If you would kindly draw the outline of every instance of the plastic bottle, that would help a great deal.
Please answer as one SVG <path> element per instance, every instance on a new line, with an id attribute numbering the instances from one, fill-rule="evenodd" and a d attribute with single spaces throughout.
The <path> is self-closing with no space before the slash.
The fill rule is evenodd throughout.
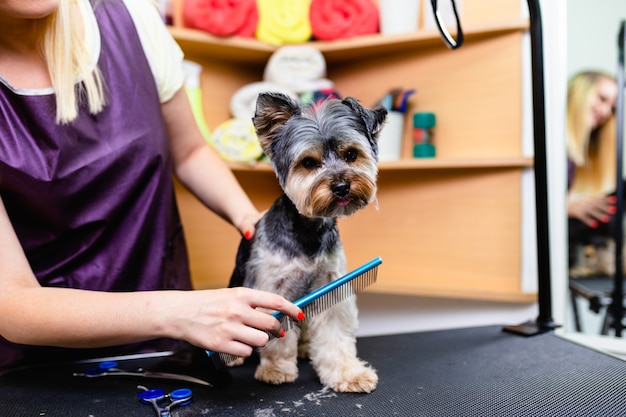
<path id="1" fill-rule="evenodd" d="M 434 129 L 436 125 L 436 117 L 434 113 L 428 112 L 419 112 L 413 114 L 413 138 L 414 142 L 413 149 L 413 154 L 414 158 L 430 158 L 436 156 L 436 149 L 433 143 L 434 137 Z"/>
<path id="2" fill-rule="evenodd" d="M 200 65 L 192 61 L 184 60 L 183 63 L 183 67 L 185 75 L 185 85 L 186 91 L 192 110 L 196 122 L 205 140 L 209 143 L 211 143 L 211 138 L 210 131 L 206 123 L 202 102 L 202 92 L 200 86 L 200 75 L 202 68 Z"/>

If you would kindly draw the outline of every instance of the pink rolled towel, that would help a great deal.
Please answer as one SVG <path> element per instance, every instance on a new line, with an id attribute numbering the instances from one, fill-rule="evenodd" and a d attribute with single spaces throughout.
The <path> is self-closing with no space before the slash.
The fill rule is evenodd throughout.
<path id="1" fill-rule="evenodd" d="M 310 21 L 314 38 L 321 40 L 345 39 L 360 35 L 373 34 L 378 32 L 379 22 L 379 13 L 377 5 L 371 0 L 312 0 L 310 11 Z"/>
<path id="2" fill-rule="evenodd" d="M 233 36 L 254 37 L 258 22 L 258 12 L 256 0 L 185 0 L 183 3 L 183 22 L 184 26 L 202 30 L 217 36 Z"/>

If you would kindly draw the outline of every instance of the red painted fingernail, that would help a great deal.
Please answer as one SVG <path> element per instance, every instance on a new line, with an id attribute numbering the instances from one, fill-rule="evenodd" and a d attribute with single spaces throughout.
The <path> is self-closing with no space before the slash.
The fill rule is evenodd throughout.
<path id="1" fill-rule="evenodd" d="M 282 329 L 280 334 L 279 337 L 282 338 L 285 336 L 285 331 L 286 330 Z"/>
<path id="2" fill-rule="evenodd" d="M 590 227 L 595 229 L 596 228 L 598 227 L 598 222 L 594 220 L 590 222 Z"/>
<path id="3" fill-rule="evenodd" d="M 250 230 L 246 230 L 244 233 L 244 237 L 246 240 L 250 240 L 252 234 Z"/>
<path id="4" fill-rule="evenodd" d="M 608 201 L 612 203 L 616 203 L 617 201 L 617 197 L 615 196 L 609 196 L 608 199 Z"/>
<path id="5" fill-rule="evenodd" d="M 615 206 L 611 206 L 607 208 L 607 211 L 611 214 L 615 214 L 617 212 L 617 208 Z"/>
<path id="6" fill-rule="evenodd" d="M 301 310 L 298 314 L 297 318 L 301 321 L 305 319 L 305 315 Z"/>
<path id="7" fill-rule="evenodd" d="M 601 221 L 604 223 L 608 223 L 610 219 L 610 216 L 606 215 L 604 215 L 601 217 Z"/>

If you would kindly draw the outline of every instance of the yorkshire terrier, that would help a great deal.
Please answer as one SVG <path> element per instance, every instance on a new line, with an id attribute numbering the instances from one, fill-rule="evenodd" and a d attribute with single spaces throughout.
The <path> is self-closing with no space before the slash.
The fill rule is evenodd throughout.
<path id="1" fill-rule="evenodd" d="M 366 109 L 355 98 L 329 99 L 316 105 L 302 106 L 283 94 L 262 92 L 258 97 L 253 121 L 262 149 L 271 161 L 280 184 L 284 192 L 258 222 L 253 239 L 241 241 L 230 286 L 244 286 L 277 293 L 293 301 L 346 274 L 346 260 L 337 225 L 337 218 L 349 216 L 376 200 L 378 147 L 377 138 L 387 115 L 385 108 Z M 272 384 L 294 382 L 298 376 L 297 359 L 308 356 L 322 384 L 338 392 L 370 392 L 376 388 L 378 380 L 376 371 L 357 357 L 355 332 L 358 326 L 356 298 L 353 296 L 304 321 L 307 325 L 295 326 L 281 338 L 272 339 L 259 351 L 260 361 L 255 373 L 256 380 Z"/>

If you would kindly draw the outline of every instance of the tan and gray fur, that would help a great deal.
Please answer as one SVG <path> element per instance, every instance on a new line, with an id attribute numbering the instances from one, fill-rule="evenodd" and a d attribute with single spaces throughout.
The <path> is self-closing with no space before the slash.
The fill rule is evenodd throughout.
<path id="1" fill-rule="evenodd" d="M 230 286 L 245 286 L 280 294 L 293 301 L 346 274 L 346 260 L 337 225 L 337 218 L 349 216 L 376 200 L 378 165 L 377 137 L 386 117 L 386 110 L 381 107 L 371 110 L 364 107 L 354 98 L 328 100 L 318 105 L 302 107 L 287 96 L 275 93 L 263 93 L 258 98 L 253 120 L 262 148 L 271 161 L 284 194 L 278 198 L 257 224 L 255 235 L 250 241 L 242 240 Z M 297 356 L 308 356 L 322 383 L 333 390 L 341 392 L 370 392 L 376 388 L 378 380 L 376 371 L 357 357 L 355 333 L 358 325 L 356 298 L 352 297 L 308 319 L 306 324 L 286 332 L 285 337 L 273 339 L 263 348 L 259 349 L 260 361 L 254 378 L 267 383 L 278 384 L 295 381 L 298 375 Z"/>

